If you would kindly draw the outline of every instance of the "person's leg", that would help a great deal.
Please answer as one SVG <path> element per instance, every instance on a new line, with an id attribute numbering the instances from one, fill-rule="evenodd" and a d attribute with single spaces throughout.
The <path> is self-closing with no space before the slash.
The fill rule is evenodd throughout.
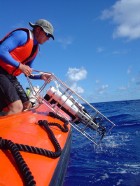
<path id="1" fill-rule="evenodd" d="M 9 115 L 18 113 L 22 112 L 23 108 L 23 104 L 22 104 L 21 100 L 16 100 L 18 101 L 13 102 L 7 106 L 9 111 L 4 115 Z"/>
<path id="2" fill-rule="evenodd" d="M 2 73 L 1 71 L 0 78 L 0 109 L 3 110 L 6 106 L 8 109 L 8 111 L 4 114 L 6 115 L 18 113 L 22 111 L 23 107 L 22 103 L 15 88 L 12 83 L 9 79 L 6 74 L 2 74 Z"/>
<path id="3" fill-rule="evenodd" d="M 30 109 L 32 106 L 31 102 L 30 102 L 28 97 L 25 91 L 22 86 L 19 82 L 17 78 L 12 76 L 12 78 L 10 78 L 10 80 L 15 88 L 18 94 L 18 96 L 19 96 L 21 101 L 23 105 L 23 110 Z"/>

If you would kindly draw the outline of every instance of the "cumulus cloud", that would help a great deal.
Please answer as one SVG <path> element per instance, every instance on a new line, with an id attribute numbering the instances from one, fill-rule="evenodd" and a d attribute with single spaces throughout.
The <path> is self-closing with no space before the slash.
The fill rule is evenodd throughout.
<path id="1" fill-rule="evenodd" d="M 85 70 L 83 67 L 79 69 L 77 68 L 69 68 L 67 73 L 67 77 L 72 81 L 78 81 L 86 78 L 87 74 L 86 68 Z"/>
<path id="2" fill-rule="evenodd" d="M 139 72 L 135 79 L 136 85 L 140 85 L 140 72 Z"/>
<path id="3" fill-rule="evenodd" d="M 97 53 L 100 53 L 104 51 L 104 48 L 102 47 L 98 47 L 97 49 Z"/>
<path id="4" fill-rule="evenodd" d="M 96 85 L 97 84 L 101 81 L 97 79 L 98 80 L 95 80 Z"/>
<path id="5" fill-rule="evenodd" d="M 64 49 L 65 49 L 70 45 L 73 43 L 73 38 L 71 37 L 67 37 L 63 38 L 59 38 L 57 41 L 61 44 Z"/>
<path id="6" fill-rule="evenodd" d="M 128 87 L 126 86 L 122 86 L 117 89 L 124 91 L 128 89 Z"/>
<path id="7" fill-rule="evenodd" d="M 127 70 L 127 74 L 131 74 L 132 70 L 132 67 L 129 67 Z"/>
<path id="8" fill-rule="evenodd" d="M 131 82 L 135 82 L 136 81 L 135 77 L 132 77 L 131 80 Z"/>
<path id="9" fill-rule="evenodd" d="M 103 11 L 101 17 L 102 20 L 108 19 L 112 19 L 113 23 L 117 26 L 116 27 L 113 33 L 113 37 L 116 38 L 121 37 L 125 37 L 129 39 L 135 39 L 140 38 L 140 12 L 139 14 L 140 8 L 140 0 L 118 0 L 112 7 Z"/>
<path id="10" fill-rule="evenodd" d="M 87 75 L 87 72 L 85 68 L 81 67 L 82 68 L 69 68 L 67 74 L 66 74 L 68 79 L 68 83 L 69 85 L 72 89 L 73 90 L 79 94 L 84 93 L 84 89 L 78 85 L 78 81 L 85 79 Z"/>
<path id="11" fill-rule="evenodd" d="M 79 85 L 75 82 L 74 81 L 71 85 L 71 89 L 78 93 L 79 94 L 84 93 L 84 89 L 82 87 L 78 86 Z"/>
<path id="12" fill-rule="evenodd" d="M 99 89 L 98 87 L 97 91 L 99 94 L 103 94 L 105 90 L 109 87 L 108 84 L 104 84 L 106 85 L 102 85 Z"/>

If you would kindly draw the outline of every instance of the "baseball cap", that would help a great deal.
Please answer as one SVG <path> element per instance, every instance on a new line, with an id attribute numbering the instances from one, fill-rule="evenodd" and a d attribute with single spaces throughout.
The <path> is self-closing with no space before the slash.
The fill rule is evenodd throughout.
<path id="1" fill-rule="evenodd" d="M 42 28 L 45 33 L 50 35 L 50 38 L 51 36 L 54 41 L 53 31 L 54 31 L 52 24 L 48 21 L 44 19 L 40 19 L 38 20 L 34 23 L 34 24 L 30 22 L 29 23 L 30 26 L 33 27 L 38 26 Z"/>

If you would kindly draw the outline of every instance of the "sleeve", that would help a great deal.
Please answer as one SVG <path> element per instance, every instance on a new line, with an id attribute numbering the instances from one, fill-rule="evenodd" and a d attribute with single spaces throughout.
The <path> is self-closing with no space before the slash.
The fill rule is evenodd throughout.
<path id="1" fill-rule="evenodd" d="M 29 76 L 30 79 L 34 79 L 37 80 L 41 79 L 41 75 L 43 74 L 34 74 L 36 75 L 33 74 Z"/>
<path id="2" fill-rule="evenodd" d="M 13 58 L 12 57 L 10 54 L 11 51 L 20 46 L 24 45 L 27 41 L 28 37 L 26 32 L 22 30 L 19 30 L 12 32 L 10 36 L 3 41 L 0 45 L 0 59 L 1 59 L 6 63 L 11 65 L 15 67 L 18 67 L 19 66 L 19 62 L 17 61 Z"/>

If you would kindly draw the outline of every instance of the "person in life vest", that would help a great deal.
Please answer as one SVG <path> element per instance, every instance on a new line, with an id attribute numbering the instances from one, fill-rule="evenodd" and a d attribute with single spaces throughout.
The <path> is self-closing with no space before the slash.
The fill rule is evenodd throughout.
<path id="1" fill-rule="evenodd" d="M 26 28 L 19 28 L 14 30 L 5 36 L 0 42 L 0 113 L 5 108 L 7 108 L 5 115 L 8 115 L 17 113 L 21 112 L 25 109 L 31 108 L 31 104 L 27 95 L 25 91 L 19 82 L 17 78 L 17 76 L 23 73 L 30 78 L 35 79 L 42 79 L 49 82 L 51 79 L 51 74 L 49 73 L 45 73 L 38 75 L 31 76 L 32 70 L 32 65 L 36 56 L 38 53 L 39 46 L 47 41 L 51 38 L 54 40 L 53 32 L 54 30 L 52 24 L 48 21 L 44 19 L 38 19 L 34 24 L 30 22 L 29 21 L 29 25 L 33 28 L 31 30 Z"/>
<path id="2" fill-rule="evenodd" d="M 26 93 L 29 99 L 29 100 L 32 104 L 32 106 L 33 106 L 37 105 L 38 101 L 37 100 L 38 95 L 37 94 L 39 90 L 39 86 L 37 85 L 38 86 L 34 86 L 32 91 L 31 89 L 27 87 L 26 89 Z"/>
<path id="3" fill-rule="evenodd" d="M 31 91 L 29 87 L 27 87 L 26 90 L 26 95 L 29 97 Z"/>

